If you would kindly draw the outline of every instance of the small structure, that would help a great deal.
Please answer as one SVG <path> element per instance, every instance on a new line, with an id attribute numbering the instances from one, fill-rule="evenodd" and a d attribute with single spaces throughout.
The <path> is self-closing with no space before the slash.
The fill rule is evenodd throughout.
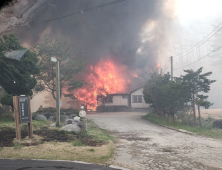
<path id="1" fill-rule="evenodd" d="M 149 108 L 149 104 L 145 103 L 145 101 L 143 95 L 143 88 L 141 87 L 139 88 L 138 88 L 131 92 L 130 97 L 131 95 L 131 100 L 130 104 L 132 105 L 129 105 L 133 108 Z"/>
<path id="2" fill-rule="evenodd" d="M 102 102 L 101 100 L 97 100 L 98 105 L 100 105 L 104 104 L 106 106 L 129 106 L 130 104 L 130 95 L 128 94 L 108 94 L 108 95 L 104 101 Z"/>
<path id="3" fill-rule="evenodd" d="M 101 102 L 101 100 L 97 99 L 97 105 L 100 106 L 102 105 L 107 106 L 125 106 L 130 107 L 134 109 L 138 108 L 143 109 L 149 108 L 149 104 L 146 104 L 144 99 L 143 96 L 143 88 L 141 87 L 139 87 L 128 94 L 128 93 L 122 93 L 112 94 L 108 94 L 104 102 Z"/>
<path id="4" fill-rule="evenodd" d="M 21 139 L 21 133 L 20 124 L 23 123 L 28 123 L 28 134 L 29 138 L 32 138 L 33 136 L 32 123 L 32 119 L 30 103 L 30 96 L 13 96 L 13 103 L 15 119 L 15 125 L 16 135 L 16 139 L 20 141 Z"/>

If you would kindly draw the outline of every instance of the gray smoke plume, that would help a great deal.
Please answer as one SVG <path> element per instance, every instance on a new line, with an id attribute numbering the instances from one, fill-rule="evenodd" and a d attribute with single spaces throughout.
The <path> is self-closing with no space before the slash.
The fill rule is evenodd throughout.
<path id="1" fill-rule="evenodd" d="M 128 0 L 101 8 L 64 18 L 44 23 L 38 24 L 39 22 L 58 17 L 81 10 L 87 9 L 104 3 L 110 2 L 113 0 L 67 0 L 63 1 L 59 0 L 46 0 L 30 17 L 30 19 L 34 25 L 27 28 L 18 29 L 15 33 L 24 42 L 34 45 L 38 42 L 43 33 L 48 32 L 45 30 L 50 30 L 48 33 L 52 36 L 60 35 L 69 39 L 73 48 L 78 48 L 84 52 L 88 63 L 96 64 L 101 58 L 107 57 L 111 57 L 120 64 L 126 65 L 131 69 L 136 69 L 153 65 L 156 61 L 162 47 L 167 43 L 168 29 L 172 23 L 172 18 L 164 12 L 164 6 L 167 0 Z M 141 38 L 141 31 L 147 22 L 151 22 L 154 21 L 156 26 L 152 31 L 149 39 L 142 43 Z M 138 49 L 142 50 L 142 52 L 138 54 Z"/>

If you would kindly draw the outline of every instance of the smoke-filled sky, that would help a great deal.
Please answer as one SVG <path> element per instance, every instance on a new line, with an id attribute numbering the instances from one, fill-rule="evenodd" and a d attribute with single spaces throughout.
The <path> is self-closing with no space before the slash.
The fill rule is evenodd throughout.
<path id="1" fill-rule="evenodd" d="M 49 34 L 53 37 L 59 35 L 70 40 L 71 46 L 79 49 L 83 51 L 85 55 L 87 64 L 91 64 L 95 65 L 102 58 L 112 57 L 119 65 L 126 65 L 131 70 L 136 70 L 157 64 L 161 66 L 165 72 L 170 70 L 169 56 L 174 56 L 174 68 L 194 69 L 195 70 L 202 66 L 204 67 L 204 72 L 213 70 L 209 66 L 214 64 L 209 61 L 210 57 L 207 57 L 193 64 L 183 67 L 197 60 L 212 51 L 211 46 L 213 38 L 194 50 L 188 55 L 181 57 L 181 53 L 185 53 L 215 28 L 218 23 L 216 20 L 221 18 L 220 7 L 222 3 L 220 0 L 128 0 L 101 8 L 64 18 L 40 24 L 39 22 L 58 17 L 75 12 L 113 1 L 114 0 L 67 0 L 63 1 L 59 0 L 47 0 L 29 15 L 29 19 L 34 23 L 34 26 L 27 27 L 23 27 L 15 31 L 16 34 L 24 44 L 28 44 L 29 47 L 35 45 L 43 39 L 45 34 Z M 175 77 L 183 73 L 183 69 L 179 69 L 174 72 Z M 219 97 L 222 103 L 222 94 L 214 93 L 221 96 L 213 97 L 217 103 Z M 23 2 L 29 3 L 32 1 L 23 0 Z M 219 81 L 221 77 L 213 77 Z M 212 90 L 218 91 L 218 88 L 212 88 Z M 220 35 L 216 33 L 214 37 Z"/>
<path id="2" fill-rule="evenodd" d="M 153 65 L 157 62 L 158 57 L 162 55 L 163 51 L 167 44 L 169 31 L 173 22 L 174 0 L 142 0 L 136 1 L 132 0 L 128 0 L 108 6 L 90 11 L 84 13 L 45 23 L 37 24 L 38 23 L 45 20 L 58 17 L 81 10 L 87 9 L 91 7 L 113 1 L 111 0 L 68 0 L 64 1 L 58 0 L 48 0 L 38 8 L 29 18 L 33 20 L 34 26 L 17 31 L 16 33 L 24 42 L 34 44 L 42 38 L 44 34 L 49 34 L 53 36 L 59 35 L 69 39 L 73 47 L 81 49 L 84 53 L 87 59 L 87 62 L 95 64 L 100 58 L 112 57 L 120 64 L 126 65 L 133 69 L 137 68 L 146 67 L 149 65 Z"/>

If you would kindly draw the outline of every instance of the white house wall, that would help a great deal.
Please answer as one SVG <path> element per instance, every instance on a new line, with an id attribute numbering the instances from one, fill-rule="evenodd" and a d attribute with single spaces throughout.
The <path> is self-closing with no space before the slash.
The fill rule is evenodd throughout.
<path id="1" fill-rule="evenodd" d="M 148 108 L 149 106 L 149 104 L 146 104 L 144 100 L 143 93 L 143 88 L 141 88 L 137 90 L 132 93 L 131 94 L 131 107 L 134 108 Z M 134 95 L 142 95 L 142 103 L 133 103 L 133 97 L 132 96 Z"/>
<path id="2" fill-rule="evenodd" d="M 109 106 L 119 106 L 123 105 L 128 106 L 128 98 L 124 99 L 123 100 L 122 95 L 118 96 L 119 95 L 114 95 L 113 98 L 113 103 L 107 103 L 104 105 Z"/>

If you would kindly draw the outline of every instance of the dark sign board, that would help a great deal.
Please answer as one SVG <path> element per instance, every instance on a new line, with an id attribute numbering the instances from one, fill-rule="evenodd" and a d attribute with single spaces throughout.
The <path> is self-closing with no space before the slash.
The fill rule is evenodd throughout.
<path id="1" fill-rule="evenodd" d="M 19 99 L 19 103 L 20 119 L 21 123 L 30 123 L 29 107 L 29 98 L 24 96 L 20 96 Z"/>

